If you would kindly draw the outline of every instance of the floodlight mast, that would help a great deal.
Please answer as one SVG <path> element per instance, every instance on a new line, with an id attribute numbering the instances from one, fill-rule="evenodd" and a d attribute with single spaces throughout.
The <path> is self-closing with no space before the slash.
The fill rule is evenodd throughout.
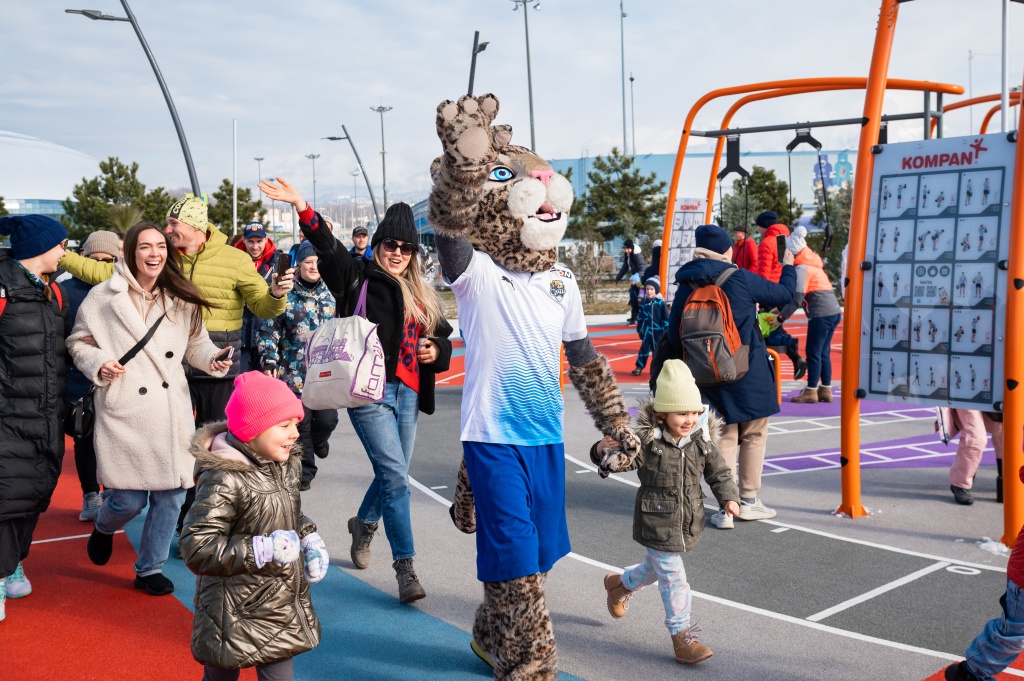
<path id="1" fill-rule="evenodd" d="M 380 216 L 377 205 L 370 182 L 360 157 L 349 134 L 344 124 L 342 124 L 343 136 L 330 136 L 322 138 L 331 141 L 336 141 L 345 140 L 349 141 L 350 146 L 357 161 L 358 167 L 362 174 L 367 187 L 377 223 L 380 224 Z"/>

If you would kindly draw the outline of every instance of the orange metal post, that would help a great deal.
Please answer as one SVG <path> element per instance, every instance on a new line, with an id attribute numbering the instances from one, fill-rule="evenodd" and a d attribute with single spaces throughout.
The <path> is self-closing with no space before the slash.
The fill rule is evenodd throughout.
<path id="1" fill-rule="evenodd" d="M 1018 138 L 1015 156 L 1010 223 L 1010 235 L 1006 315 L 1005 374 L 1003 415 L 1004 419 L 1004 532 L 1001 542 L 1013 548 L 1024 519 L 1024 490 L 1018 472 L 1024 460 L 1024 430 L 1024 354 L 1020 350 L 1024 341 L 1024 141 Z M 1024 108 L 1023 110 L 1017 127 L 1024 125 Z"/>
<path id="2" fill-rule="evenodd" d="M 866 236 L 873 186 L 872 179 L 874 160 L 871 149 L 877 142 L 886 82 L 899 7 L 896 0 L 882 0 L 866 90 L 863 116 L 867 121 L 861 128 L 851 210 L 848 262 L 847 270 L 850 283 L 847 288 L 844 315 L 849 324 L 843 338 L 841 409 L 842 501 L 837 510 L 851 517 L 866 516 L 867 512 L 861 502 L 860 463 L 860 403 L 855 391 L 859 383 L 859 370 L 861 343 L 861 319 L 864 275 L 859 265 L 865 260 Z"/>
<path id="3" fill-rule="evenodd" d="M 1001 103 L 991 108 L 986 114 L 979 130 L 979 134 L 983 135 L 987 133 L 990 122 L 993 117 L 1001 108 Z M 1011 107 L 1020 105 L 1020 97 L 1019 93 L 1011 93 L 1009 101 L 1009 106 Z"/>

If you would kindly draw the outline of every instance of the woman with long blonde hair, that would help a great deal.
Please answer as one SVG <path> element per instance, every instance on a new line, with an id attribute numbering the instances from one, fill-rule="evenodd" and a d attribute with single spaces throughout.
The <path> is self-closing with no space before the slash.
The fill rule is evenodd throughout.
<path id="1" fill-rule="evenodd" d="M 279 177 L 277 183 L 261 182 L 260 189 L 270 198 L 292 204 L 298 211 L 302 232 L 318 254 L 320 275 L 336 299 L 339 317 L 353 315 L 364 283 L 366 287 L 366 318 L 375 325 L 384 352 L 387 383 L 382 401 L 348 410 L 349 417 L 372 463 L 375 475 L 355 516 L 347 522 L 352 537 L 351 558 L 357 569 L 369 568 L 371 540 L 382 519 L 390 545 L 402 604 L 426 597 L 413 568 L 414 546 L 410 512 L 409 463 L 413 450 L 418 413 L 432 414 L 435 408 L 434 393 L 435 375 L 448 370 L 452 349 L 448 336 L 454 331 L 443 316 L 437 294 L 421 280 L 418 258 L 418 236 L 410 206 L 401 202 L 391 206 L 371 237 L 369 262 L 360 270 L 351 253 L 338 242 L 319 214 L 305 202 L 297 190 Z"/>

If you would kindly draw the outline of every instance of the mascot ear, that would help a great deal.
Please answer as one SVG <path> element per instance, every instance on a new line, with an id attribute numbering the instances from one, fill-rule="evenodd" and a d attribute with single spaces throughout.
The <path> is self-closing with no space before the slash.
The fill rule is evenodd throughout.
<path id="1" fill-rule="evenodd" d="M 511 141 L 513 132 L 511 125 L 499 125 L 493 127 L 494 142 L 496 147 L 500 149 L 506 148 Z"/>

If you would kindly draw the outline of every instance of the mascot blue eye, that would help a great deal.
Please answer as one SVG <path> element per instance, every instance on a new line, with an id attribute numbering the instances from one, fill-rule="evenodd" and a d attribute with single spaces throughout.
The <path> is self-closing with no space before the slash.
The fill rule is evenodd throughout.
<path id="1" fill-rule="evenodd" d="M 515 176 L 514 172 L 509 168 L 502 166 L 498 166 L 492 170 L 488 176 L 489 181 L 506 182 L 514 178 Z"/>

